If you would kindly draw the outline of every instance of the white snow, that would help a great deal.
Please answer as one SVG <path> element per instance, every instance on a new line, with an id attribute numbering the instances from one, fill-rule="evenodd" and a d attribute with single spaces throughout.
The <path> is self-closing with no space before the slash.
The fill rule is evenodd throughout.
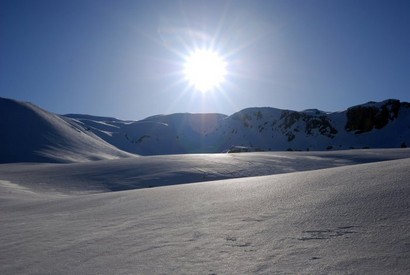
<path id="1" fill-rule="evenodd" d="M 0 163 L 17 162 L 79 162 L 106 159 L 112 159 L 136 156 L 123 151 L 106 142 L 85 128 L 78 122 L 72 119 L 67 118 L 50 113 L 30 103 L 16 101 L 8 99 L 0 98 Z"/>
<path id="2" fill-rule="evenodd" d="M 71 164 L 0 164 L 0 274 L 296 274 L 408 274 L 410 270 L 410 157 L 410 149 L 392 150 L 358 150 L 331 152 L 254 153 L 215 155 L 162 156 Z M 183 182 L 187 178 L 203 175 L 204 171 L 210 174 L 228 176 L 231 172 L 257 176 L 233 179 L 115 192 L 95 193 L 110 189 L 111 184 L 137 181 L 162 184 L 169 179 L 174 183 Z M 288 173 L 264 176 L 256 175 L 266 173 L 270 168 L 271 173 Z"/>
<path id="3" fill-rule="evenodd" d="M 151 156 L 79 163 L 59 164 L 31 164 L 27 163 L 15 164 L 6 164 L 0 165 L 0 179 L 7 180 L 37 191 L 49 191 L 66 193 L 71 191 L 75 193 L 113 191 L 197 182 L 235 178 L 277 174 L 320 169 L 326 168 L 410 157 L 410 149 L 381 149 L 377 150 L 357 150 L 318 152 L 267 152 L 220 154 L 165 155 L 161 156 Z"/>

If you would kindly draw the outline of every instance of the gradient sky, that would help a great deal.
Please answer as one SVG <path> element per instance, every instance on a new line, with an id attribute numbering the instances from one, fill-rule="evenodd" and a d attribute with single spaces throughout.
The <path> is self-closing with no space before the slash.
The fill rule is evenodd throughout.
<path id="1" fill-rule="evenodd" d="M 410 0 L 316 0 L 278 0 L 184 1 L 64 0 L 0 0 L 0 96 L 32 102 L 54 113 L 82 113 L 136 120 L 152 115 L 182 112 L 217 112 L 229 115 L 244 108 L 265 106 L 297 110 L 316 108 L 328 111 L 342 110 L 352 105 L 392 98 L 410 102 Z M 196 47 L 211 47 L 227 59 L 229 75 L 221 89 L 205 94 L 194 90 L 188 86 L 182 73 L 184 57 Z"/>

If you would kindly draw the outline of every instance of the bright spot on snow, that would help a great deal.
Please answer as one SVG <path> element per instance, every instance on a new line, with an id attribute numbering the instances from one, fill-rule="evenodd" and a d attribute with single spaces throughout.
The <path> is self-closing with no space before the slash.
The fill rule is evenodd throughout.
<path id="1" fill-rule="evenodd" d="M 186 59 L 184 67 L 184 73 L 186 78 L 193 87 L 198 90 L 202 92 L 206 92 L 216 88 L 225 80 L 226 72 L 226 63 L 224 59 L 216 52 L 211 50 L 201 49 L 202 50 L 197 50 L 191 53 Z"/>

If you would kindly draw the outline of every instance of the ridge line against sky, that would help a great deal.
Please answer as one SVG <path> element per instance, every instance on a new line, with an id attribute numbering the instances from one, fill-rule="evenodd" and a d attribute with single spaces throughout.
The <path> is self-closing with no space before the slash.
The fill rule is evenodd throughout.
<path id="1" fill-rule="evenodd" d="M 31 102 L 54 113 L 80 113 L 136 120 L 158 114 L 181 113 L 220 113 L 229 115 L 248 107 L 273 107 L 283 109 L 301 110 L 314 108 L 332 112 L 370 101 L 381 101 L 391 97 L 410 102 L 410 0 L 366 0 L 328 1 L 324 0 L 260 1 L 241 0 L 231 1 L 106 1 L 54 0 L 22 1 L 1 0 L 0 5 L 0 96 Z M 194 48 L 211 48 L 226 59 L 228 72 L 225 81 L 218 89 L 205 93 L 196 91 L 189 86 L 182 73 L 185 59 Z"/>

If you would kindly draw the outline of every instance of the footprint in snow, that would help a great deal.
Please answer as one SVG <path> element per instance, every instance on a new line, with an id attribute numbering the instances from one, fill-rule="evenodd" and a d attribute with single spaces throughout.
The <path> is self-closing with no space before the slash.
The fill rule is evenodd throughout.
<path id="1" fill-rule="evenodd" d="M 235 237 L 229 236 L 224 239 L 227 241 L 227 245 L 233 247 L 247 247 L 251 245 L 251 242 L 243 242 L 237 241 L 239 240 Z"/>
<path id="2" fill-rule="evenodd" d="M 337 227 L 336 229 L 316 230 L 310 230 L 302 231 L 302 237 L 297 239 L 302 241 L 311 240 L 320 240 L 329 239 L 337 237 L 345 236 L 345 235 L 357 233 L 357 232 L 352 229 L 360 226 L 343 226 L 341 227 Z"/>

